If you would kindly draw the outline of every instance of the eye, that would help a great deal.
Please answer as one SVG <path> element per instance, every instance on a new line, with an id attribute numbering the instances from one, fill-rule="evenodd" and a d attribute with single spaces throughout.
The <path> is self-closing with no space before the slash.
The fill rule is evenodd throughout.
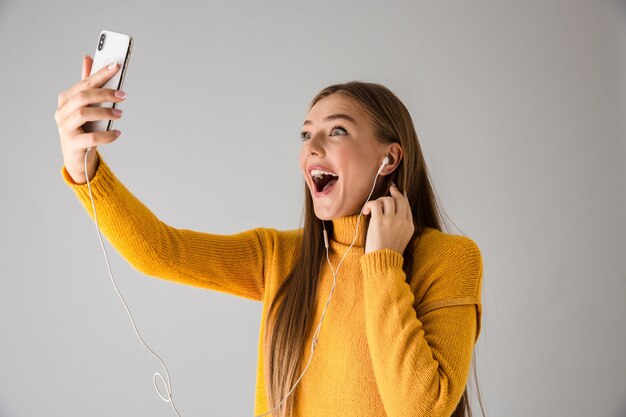
<path id="1" fill-rule="evenodd" d="M 343 131 L 345 135 L 346 134 L 347 135 L 348 133 L 346 129 L 340 125 L 335 125 L 331 130 L 331 136 L 335 136 L 332 133 L 337 130 Z"/>

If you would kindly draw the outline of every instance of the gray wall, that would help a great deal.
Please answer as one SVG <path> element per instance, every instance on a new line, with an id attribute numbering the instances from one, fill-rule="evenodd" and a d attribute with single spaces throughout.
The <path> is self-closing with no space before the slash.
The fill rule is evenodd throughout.
<path id="1" fill-rule="evenodd" d="M 115 143 L 99 149 L 124 184 L 162 220 L 173 226 L 217 233 L 231 233 L 259 226 L 287 229 L 300 225 L 304 184 L 298 167 L 299 133 L 311 97 L 327 84 L 355 79 L 383 83 L 397 93 L 411 111 L 436 190 L 450 219 L 480 246 L 485 262 L 483 331 L 476 348 L 479 382 L 489 416 L 583 416 L 616 417 L 626 415 L 626 255 L 626 105 L 626 3 L 622 1 L 515 1 L 297 2 L 291 1 L 225 2 L 74 1 L 22 2 L 0 1 L 0 117 L 2 121 L 0 249 L 0 416 L 174 415 L 153 391 L 151 376 L 159 365 L 139 344 L 110 281 L 94 225 L 60 177 L 62 158 L 54 117 L 58 93 L 80 80 L 82 55 L 93 54 L 100 29 L 132 33 L 136 42 L 126 83 L 125 115 L 117 125 L 124 133 Z M 260 303 L 142 276 L 107 244 L 112 270 L 148 343 L 160 353 L 172 372 L 174 394 L 182 416 L 252 415 Z"/>

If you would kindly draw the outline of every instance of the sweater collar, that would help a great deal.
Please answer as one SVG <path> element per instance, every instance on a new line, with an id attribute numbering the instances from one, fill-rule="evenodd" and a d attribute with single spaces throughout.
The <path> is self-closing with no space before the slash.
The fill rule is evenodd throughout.
<path id="1" fill-rule="evenodd" d="M 366 215 L 361 215 L 359 220 L 359 213 L 331 220 L 332 221 L 333 229 L 333 233 L 329 235 L 329 246 L 337 252 L 343 252 L 348 249 L 354 240 L 354 244 L 350 250 L 351 254 L 353 252 L 363 254 L 364 252 L 365 234 L 366 234 L 365 225 Z M 358 234 L 355 241 L 357 222 L 359 223 Z"/>

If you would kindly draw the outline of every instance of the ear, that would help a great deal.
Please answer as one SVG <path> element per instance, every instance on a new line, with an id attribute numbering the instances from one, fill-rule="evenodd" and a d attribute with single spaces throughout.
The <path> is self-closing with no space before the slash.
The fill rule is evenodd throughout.
<path id="1" fill-rule="evenodd" d="M 390 144 L 387 150 L 387 154 L 389 158 L 390 162 L 384 167 L 381 173 L 382 176 L 388 175 L 392 173 L 397 167 L 402 159 L 403 155 L 402 147 L 399 143 L 393 142 L 395 143 Z"/>

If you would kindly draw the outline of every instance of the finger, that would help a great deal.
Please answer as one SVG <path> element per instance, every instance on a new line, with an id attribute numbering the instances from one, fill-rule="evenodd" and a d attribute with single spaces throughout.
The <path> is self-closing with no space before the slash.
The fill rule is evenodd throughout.
<path id="1" fill-rule="evenodd" d="M 382 197 L 377 200 L 381 202 L 384 214 L 395 214 L 395 203 L 392 197 Z"/>
<path id="2" fill-rule="evenodd" d="M 117 114 L 116 109 L 84 106 L 86 107 L 81 107 L 76 111 L 70 115 L 63 125 L 63 130 L 67 132 L 72 131 L 82 126 L 88 121 L 105 120 L 116 120 L 120 118 L 122 114 Z"/>
<path id="3" fill-rule="evenodd" d="M 92 88 L 97 88 L 101 86 L 116 73 L 119 68 L 119 63 L 114 62 L 115 65 L 111 68 L 106 65 L 97 71 L 95 73 L 84 78 L 73 86 L 59 94 L 58 99 L 58 107 L 62 107 L 73 95 L 80 91 Z"/>
<path id="4" fill-rule="evenodd" d="M 372 218 L 377 218 L 381 217 L 383 213 L 382 210 L 383 210 L 382 205 L 379 198 L 376 200 L 368 201 L 365 205 L 363 211 L 364 214 L 371 214 Z"/>
<path id="5" fill-rule="evenodd" d="M 392 183 L 390 190 L 391 195 L 394 200 L 396 213 L 403 218 L 407 217 L 406 216 L 406 207 L 408 203 L 398 189 L 396 185 Z"/>
<path id="6" fill-rule="evenodd" d="M 126 98 L 117 96 L 124 92 L 118 92 L 118 90 L 110 89 L 98 88 L 96 89 L 82 90 L 75 94 L 66 102 L 64 106 L 57 110 L 55 117 L 57 124 L 65 123 L 66 119 L 80 108 L 87 106 L 93 103 L 112 102 L 121 102 Z"/>
<path id="7" fill-rule="evenodd" d="M 117 139 L 121 133 L 119 130 L 108 130 L 110 131 L 97 132 L 93 132 L 85 133 L 78 135 L 76 139 L 81 148 L 90 148 L 96 146 L 110 143 Z"/>
<path id="8" fill-rule="evenodd" d="M 85 55 L 83 59 L 83 65 L 81 77 L 81 80 L 84 79 L 89 76 L 93 64 L 93 60 L 89 55 Z"/>
<path id="9" fill-rule="evenodd" d="M 406 213 L 406 217 L 407 221 L 413 221 L 411 205 L 409 200 L 408 199 L 408 195 L 406 189 L 403 194 L 407 202 L 406 208 L 407 207 Z"/>

